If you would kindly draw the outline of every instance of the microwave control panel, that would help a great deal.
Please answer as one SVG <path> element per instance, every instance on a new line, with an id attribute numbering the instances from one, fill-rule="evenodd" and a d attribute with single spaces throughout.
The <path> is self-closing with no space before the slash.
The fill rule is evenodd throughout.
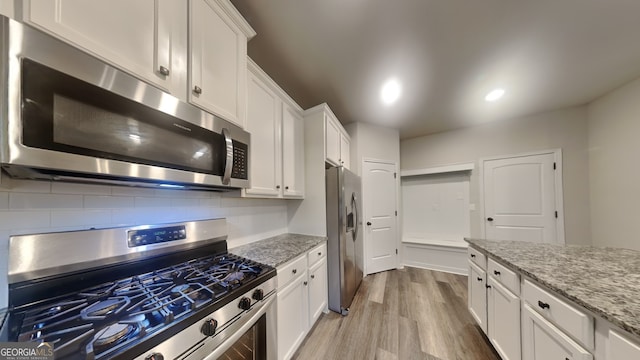
<path id="1" fill-rule="evenodd" d="M 233 141 L 233 163 L 231 175 L 232 178 L 241 179 L 248 179 L 248 148 L 246 144 L 241 143 Z"/>

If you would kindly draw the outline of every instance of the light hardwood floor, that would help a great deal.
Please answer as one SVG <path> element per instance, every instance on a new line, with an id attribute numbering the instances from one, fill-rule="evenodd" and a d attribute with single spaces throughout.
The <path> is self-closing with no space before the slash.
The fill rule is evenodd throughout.
<path id="1" fill-rule="evenodd" d="M 486 360 L 500 359 L 467 310 L 467 277 L 428 270 L 407 267 L 400 270 L 394 270 L 367 276 L 363 281 L 351 306 L 349 315 L 345 317 L 333 312 L 322 315 L 293 358 L 297 360 L 320 359 L 352 359 L 409 360 L 413 359 L 444 360 Z"/>

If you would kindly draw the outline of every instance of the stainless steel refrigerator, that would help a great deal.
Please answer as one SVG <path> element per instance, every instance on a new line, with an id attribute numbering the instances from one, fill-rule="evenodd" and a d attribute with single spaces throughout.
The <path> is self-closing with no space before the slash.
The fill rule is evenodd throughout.
<path id="1" fill-rule="evenodd" d="M 349 307 L 362 280 L 363 274 L 363 253 L 361 181 L 359 176 L 342 167 L 333 167 L 326 170 L 326 200 L 328 247 L 327 257 L 328 271 L 328 297 L 329 309 L 344 315 L 348 314 Z"/>

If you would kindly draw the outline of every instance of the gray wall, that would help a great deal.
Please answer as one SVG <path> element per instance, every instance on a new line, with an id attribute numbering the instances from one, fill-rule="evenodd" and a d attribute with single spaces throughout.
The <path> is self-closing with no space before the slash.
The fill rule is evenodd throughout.
<path id="1" fill-rule="evenodd" d="M 563 165 L 565 238 L 567 244 L 592 245 L 589 226 L 589 172 L 587 124 L 587 107 L 575 107 L 508 121 L 492 123 L 400 141 L 401 170 L 406 170 L 427 168 L 458 163 L 474 162 L 476 166 L 470 177 L 470 202 L 476 205 L 476 211 L 471 211 L 471 237 L 481 237 L 481 223 L 479 207 L 479 171 L 477 167 L 479 158 L 561 148 L 563 153 Z"/>
<path id="2" fill-rule="evenodd" d="M 640 78 L 591 103 L 588 107 L 588 127 L 591 213 L 591 231 L 594 245 L 630 248 L 640 250 L 640 209 L 638 202 L 640 198 Z"/>

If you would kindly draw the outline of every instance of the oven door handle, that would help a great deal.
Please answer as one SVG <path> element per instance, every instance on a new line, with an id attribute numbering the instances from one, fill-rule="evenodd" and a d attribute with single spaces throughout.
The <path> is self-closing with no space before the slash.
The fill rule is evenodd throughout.
<path id="1" fill-rule="evenodd" d="M 248 320 L 227 339 L 223 343 L 218 346 L 206 357 L 202 360 L 214 360 L 219 358 L 223 354 L 246 332 L 259 320 L 261 316 L 265 314 L 276 298 L 274 293 L 268 300 L 263 303 L 259 311 L 251 316 L 249 320 Z"/>

